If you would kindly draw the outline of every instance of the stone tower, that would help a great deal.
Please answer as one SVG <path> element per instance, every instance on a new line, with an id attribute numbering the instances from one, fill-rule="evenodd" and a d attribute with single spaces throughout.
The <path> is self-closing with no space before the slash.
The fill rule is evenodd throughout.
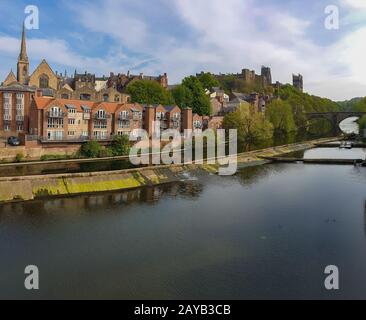
<path id="1" fill-rule="evenodd" d="M 262 81 L 264 86 L 268 86 L 272 85 L 272 84 L 271 67 L 262 66 L 261 71 Z"/>
<path id="2" fill-rule="evenodd" d="M 21 42 L 21 48 L 20 53 L 18 58 L 17 69 L 17 79 L 20 84 L 27 84 L 29 77 L 29 61 L 26 50 L 26 40 L 25 27 L 23 23 L 22 39 Z"/>
<path id="3" fill-rule="evenodd" d="M 301 74 L 295 75 L 293 73 L 293 86 L 299 90 L 299 91 L 303 92 L 303 76 Z"/>

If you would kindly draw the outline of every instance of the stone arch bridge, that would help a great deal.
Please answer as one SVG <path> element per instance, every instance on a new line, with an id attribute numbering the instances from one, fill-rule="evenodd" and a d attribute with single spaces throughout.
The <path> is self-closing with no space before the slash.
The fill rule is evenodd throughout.
<path id="1" fill-rule="evenodd" d="M 366 112 L 315 112 L 311 113 L 306 113 L 306 117 L 310 120 L 317 119 L 327 119 L 332 125 L 333 131 L 335 135 L 341 134 L 341 130 L 339 126 L 341 122 L 348 118 L 355 117 L 361 118 L 362 116 L 366 115 Z"/>

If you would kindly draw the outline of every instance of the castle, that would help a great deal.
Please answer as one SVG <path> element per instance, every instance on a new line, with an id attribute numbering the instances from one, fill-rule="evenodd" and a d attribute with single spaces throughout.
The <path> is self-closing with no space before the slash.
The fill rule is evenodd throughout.
<path id="1" fill-rule="evenodd" d="M 254 70 L 244 69 L 242 69 L 241 73 L 231 74 L 229 75 L 233 76 L 238 79 L 243 80 L 244 80 L 245 83 L 250 84 L 261 84 L 263 87 L 272 85 L 272 80 L 271 69 L 270 67 L 262 66 L 260 75 L 257 75 Z M 219 73 L 221 74 L 213 74 L 213 76 L 219 80 L 219 81 L 224 79 L 227 75 L 228 74 L 223 74 Z M 205 72 L 201 72 L 201 74 L 197 74 L 197 76 L 201 75 Z"/>
<path id="2" fill-rule="evenodd" d="M 130 97 L 126 92 L 126 88 L 131 82 L 144 79 L 158 82 L 164 88 L 168 88 L 168 77 L 166 73 L 158 76 L 145 76 L 141 73 L 138 75 L 118 73 L 119 74 L 110 73 L 110 76 L 96 77 L 95 74 L 86 73 L 77 73 L 76 69 L 73 77 L 68 77 L 67 72 L 59 74 L 54 72 L 46 60 L 43 60 L 30 75 L 30 65 L 26 47 L 26 35 L 24 25 L 23 27 L 21 43 L 21 48 L 17 64 L 17 72 L 16 76 L 11 70 L 2 85 L 4 87 L 16 84 L 24 85 L 34 89 L 38 89 L 42 90 L 44 96 L 62 99 L 77 99 L 96 102 L 118 102 L 123 103 L 130 102 Z"/>

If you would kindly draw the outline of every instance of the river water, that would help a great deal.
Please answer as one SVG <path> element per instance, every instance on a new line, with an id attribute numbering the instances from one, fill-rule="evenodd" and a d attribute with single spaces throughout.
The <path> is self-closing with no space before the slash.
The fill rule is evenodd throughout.
<path id="1" fill-rule="evenodd" d="M 143 188 L 139 190 L 7 204 L 0 205 L 0 298 L 51 298 L 174 299 L 317 299 L 366 298 L 366 168 L 341 165 L 272 164 L 242 170 L 236 176 L 222 177 L 199 171 L 188 174 L 179 182 L 157 187 Z M 40 291 L 30 293 L 24 289 L 24 268 L 28 265 L 37 265 L 40 272 Z M 340 272 L 340 291 L 326 291 L 324 287 L 324 268 L 329 265 L 337 265 Z M 324 148 L 305 152 L 305 157 L 317 157 L 325 153 Z M 358 157 L 362 149 L 345 150 L 349 157 Z"/>

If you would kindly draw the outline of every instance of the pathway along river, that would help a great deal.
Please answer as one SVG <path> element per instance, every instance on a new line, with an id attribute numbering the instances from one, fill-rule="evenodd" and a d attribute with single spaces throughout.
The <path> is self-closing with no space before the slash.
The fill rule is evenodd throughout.
<path id="1" fill-rule="evenodd" d="M 0 205 L 0 298 L 92 298 L 171 299 L 328 298 L 366 298 L 366 168 L 337 165 L 272 164 L 246 169 L 231 177 L 221 177 L 198 172 L 177 183 L 127 192 L 122 192 Z M 25 265 L 36 264 L 40 271 L 40 291 L 26 292 L 23 286 Z M 324 287 L 324 268 L 329 265 L 338 265 L 340 272 L 340 291 L 327 292 Z M 306 151 L 313 157 L 325 149 Z M 349 155 L 361 149 L 346 150 Z"/>

